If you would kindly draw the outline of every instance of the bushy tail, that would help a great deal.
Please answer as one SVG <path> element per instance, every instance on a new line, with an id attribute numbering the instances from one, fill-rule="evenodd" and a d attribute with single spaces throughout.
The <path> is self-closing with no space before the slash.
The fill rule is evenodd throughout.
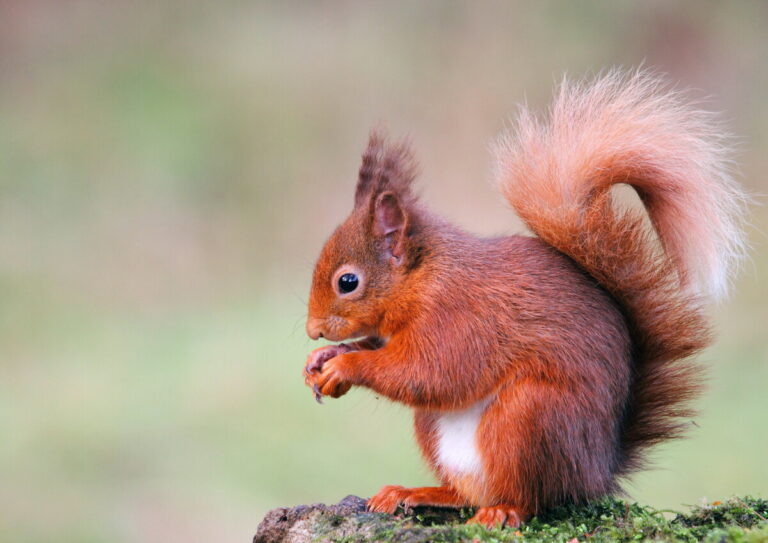
<path id="1" fill-rule="evenodd" d="M 501 138 L 497 146 L 499 187 L 517 213 L 540 238 L 574 260 L 608 290 L 622 306 L 634 336 L 635 356 L 634 379 L 622 435 L 623 457 L 622 474 L 640 466 L 643 452 L 648 446 L 680 434 L 685 423 L 680 419 L 691 414 L 685 405 L 700 389 L 699 369 L 687 360 L 710 342 L 709 328 L 701 303 L 726 295 L 731 274 L 745 250 L 741 225 L 745 197 L 728 173 L 728 147 L 712 115 L 687 105 L 678 93 L 668 90 L 660 78 L 641 71 L 625 74 L 614 70 L 590 83 L 563 82 L 546 119 L 539 119 L 523 108 L 513 129 Z M 639 196 L 654 227 L 651 231 L 642 213 L 615 208 L 610 189 L 617 184 L 631 185 Z"/>

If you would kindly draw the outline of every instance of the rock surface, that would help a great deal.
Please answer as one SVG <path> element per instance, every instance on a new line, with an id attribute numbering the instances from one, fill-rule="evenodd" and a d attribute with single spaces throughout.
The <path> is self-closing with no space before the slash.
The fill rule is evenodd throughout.
<path id="1" fill-rule="evenodd" d="M 412 543 L 432 540 L 452 530 L 451 525 L 464 522 L 469 517 L 468 510 L 424 507 L 415 509 L 396 516 L 367 512 L 365 499 L 351 495 L 334 505 L 317 504 L 275 509 L 269 512 L 261 522 L 254 538 L 254 543 L 304 543 L 314 541 L 395 541 Z"/>
<path id="2" fill-rule="evenodd" d="M 464 524 L 474 511 L 468 509 L 418 508 L 408 511 L 399 511 L 395 516 L 367 512 L 363 498 L 348 496 L 336 505 L 317 504 L 275 509 L 268 513 L 258 527 L 253 543 L 282 543 L 391 541 L 401 543 L 442 542 L 464 542 L 473 543 L 517 541 L 574 543 L 588 540 L 592 543 L 647 540 L 724 543 L 733 542 L 768 542 L 768 500 L 746 497 L 694 507 L 688 514 L 669 513 L 608 497 L 583 507 L 563 507 L 531 520 L 518 529 L 486 529 L 480 526 Z"/>

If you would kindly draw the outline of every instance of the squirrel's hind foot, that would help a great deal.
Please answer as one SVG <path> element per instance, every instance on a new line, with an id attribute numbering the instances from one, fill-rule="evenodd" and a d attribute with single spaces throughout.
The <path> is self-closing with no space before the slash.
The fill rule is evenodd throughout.
<path id="1" fill-rule="evenodd" d="M 480 524 L 490 529 L 497 527 L 505 527 L 517 528 L 527 517 L 518 508 L 508 505 L 495 505 L 497 506 L 483 507 L 477 509 L 476 513 L 466 524 Z"/>
<path id="2" fill-rule="evenodd" d="M 467 506 L 466 500 L 458 495 L 453 489 L 447 486 L 439 487 L 427 487 L 407 488 L 397 485 L 389 485 L 383 487 L 378 493 L 368 500 L 367 505 L 369 511 L 393 514 L 401 504 L 404 508 L 420 506 L 455 507 Z"/>

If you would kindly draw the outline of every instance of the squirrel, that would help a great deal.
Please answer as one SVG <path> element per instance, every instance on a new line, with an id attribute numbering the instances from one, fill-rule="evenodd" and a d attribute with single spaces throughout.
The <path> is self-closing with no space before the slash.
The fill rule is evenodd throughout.
<path id="1" fill-rule="evenodd" d="M 481 238 L 460 230 L 426 210 L 412 188 L 418 170 L 408 142 L 393 142 L 374 129 L 363 155 L 351 214 L 333 233 L 322 250 L 313 273 L 306 329 L 311 339 L 358 340 L 321 347 L 310 354 L 302 375 L 319 396 L 338 397 L 356 385 L 414 409 L 415 438 L 441 486 L 415 488 L 387 485 L 367 502 L 370 511 L 390 513 L 418 505 L 477 508 L 469 522 L 513 527 L 554 506 L 587 501 L 621 491 L 619 482 L 646 465 L 648 447 L 682 435 L 694 413 L 689 404 L 702 389 L 702 369 L 690 359 L 713 340 L 706 305 L 725 296 L 746 246 L 742 227 L 746 197 L 731 175 L 729 142 L 713 114 L 697 108 L 659 76 L 644 70 L 628 72 L 614 70 L 579 83 L 564 79 L 546 116 L 537 116 L 524 107 L 495 147 L 497 183 L 506 200 L 535 235 Z M 633 187 L 643 207 L 620 206 L 610 190 L 619 183 Z"/>

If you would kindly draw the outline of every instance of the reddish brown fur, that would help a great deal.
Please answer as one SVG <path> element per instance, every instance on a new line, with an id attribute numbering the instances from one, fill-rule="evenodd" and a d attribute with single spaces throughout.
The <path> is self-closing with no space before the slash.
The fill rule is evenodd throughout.
<path id="1" fill-rule="evenodd" d="M 480 505 L 477 522 L 515 524 L 548 507 L 567 502 L 581 502 L 618 490 L 616 479 L 641 466 L 643 451 L 651 444 L 679 435 L 687 401 L 698 392 L 699 370 L 686 360 L 709 342 L 708 325 L 697 298 L 684 287 L 690 275 L 676 254 L 667 256 L 649 236 L 640 216 L 614 210 L 609 190 L 612 183 L 638 181 L 645 202 L 662 202 L 664 172 L 642 166 L 649 163 L 636 148 L 635 161 L 619 160 L 580 164 L 584 171 L 564 172 L 593 189 L 567 201 L 560 185 L 532 185 L 517 193 L 514 186 L 502 186 L 511 203 L 538 237 L 478 238 L 454 228 L 423 209 L 410 191 L 416 167 L 406 146 L 389 146 L 374 133 L 364 156 L 352 214 L 334 233 L 322 251 L 315 270 L 309 306 L 308 332 L 336 341 L 356 337 L 370 338 L 319 366 L 311 363 L 330 347 L 319 348 L 310 357 L 306 380 L 328 396 L 339 397 L 352 386 L 363 386 L 415 409 L 415 437 L 443 487 L 412 489 L 386 487 L 369 502 L 374 510 L 391 511 L 399 504 Z M 477 429 L 476 438 L 483 473 L 469 475 L 444 469 L 437 460 L 435 423 L 442 413 L 463 409 L 491 397 Z M 364 280 L 361 292 L 341 297 L 332 283 L 340 267 L 352 265 Z M 671 215 L 652 216 L 657 229 L 678 228 Z M 547 202 L 568 202 L 550 209 Z M 685 194 L 675 194 L 677 206 Z"/>

